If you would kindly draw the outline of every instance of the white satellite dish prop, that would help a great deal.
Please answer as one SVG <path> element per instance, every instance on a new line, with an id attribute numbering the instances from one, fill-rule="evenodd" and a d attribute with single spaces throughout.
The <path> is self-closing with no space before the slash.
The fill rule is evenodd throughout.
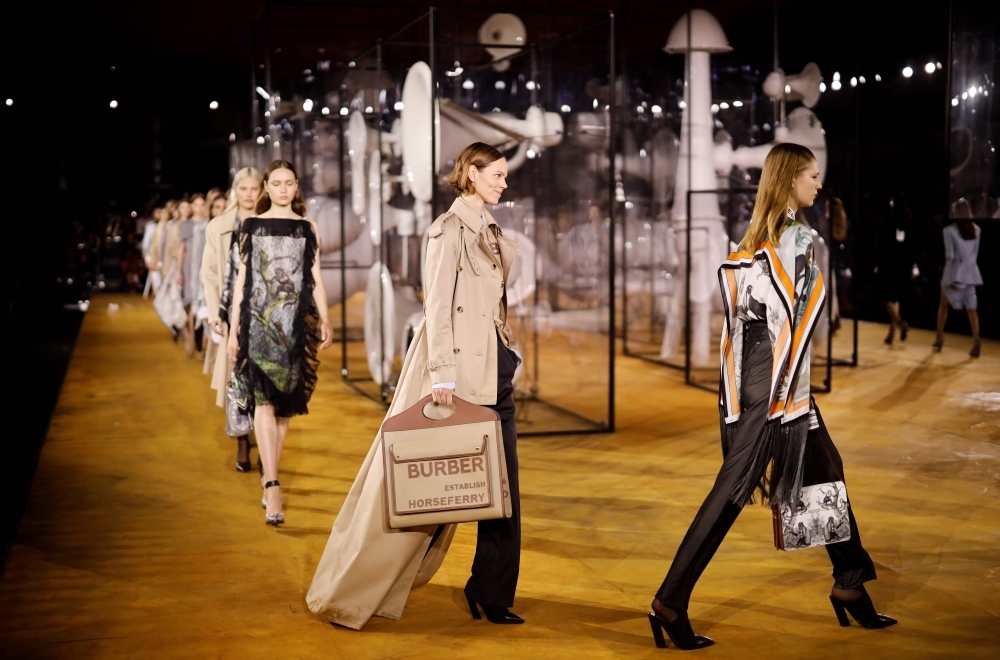
<path id="1" fill-rule="evenodd" d="M 480 26 L 478 36 L 480 43 L 484 45 L 486 50 L 494 60 L 493 69 L 498 72 L 509 70 L 510 62 L 508 58 L 520 52 L 521 48 L 500 47 L 514 45 L 523 46 L 526 42 L 526 29 L 522 21 L 516 15 L 507 13 L 498 13 L 491 16 Z"/>
<path id="2" fill-rule="evenodd" d="M 430 203 L 436 173 L 432 172 L 432 125 L 431 114 L 433 105 L 434 119 L 433 123 L 435 162 L 441 167 L 454 160 L 466 146 L 477 141 L 489 144 L 506 151 L 520 145 L 519 155 L 509 159 L 508 166 L 510 172 L 518 168 L 532 149 L 536 153 L 559 144 L 563 139 L 564 127 L 561 115 L 533 106 L 529 108 L 523 120 L 506 113 L 492 113 L 484 115 L 467 110 L 446 99 L 432 99 L 431 70 L 425 62 L 416 62 L 408 73 L 403 86 L 402 137 L 403 175 L 415 199 L 425 203 Z"/>
<path id="3" fill-rule="evenodd" d="M 379 385 L 383 385 L 391 378 L 396 347 L 395 334 L 395 294 L 389 269 L 379 261 L 372 265 L 368 272 L 365 299 L 364 338 L 368 367 L 374 381 Z"/>
<path id="4" fill-rule="evenodd" d="M 351 164 L 351 202 L 354 213 L 359 216 L 365 213 L 365 196 L 366 192 L 365 169 L 365 160 L 367 149 L 367 126 L 361 112 L 356 110 L 351 115 L 348 123 L 347 136 L 348 153 Z"/>

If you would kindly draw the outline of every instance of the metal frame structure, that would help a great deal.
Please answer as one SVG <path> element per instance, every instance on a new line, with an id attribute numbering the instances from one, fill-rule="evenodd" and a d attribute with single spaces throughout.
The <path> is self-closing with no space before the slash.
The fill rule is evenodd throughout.
<path id="1" fill-rule="evenodd" d="M 437 99 L 438 78 L 436 50 L 443 47 L 483 47 L 479 43 L 437 42 L 437 16 L 442 13 L 486 13 L 480 10 L 431 7 L 429 11 L 413 20 L 351 59 L 353 63 L 374 52 L 376 56 L 376 79 L 379 90 L 383 90 L 383 48 L 394 38 L 413 28 L 426 19 L 428 23 L 428 42 L 394 42 L 393 46 L 427 47 L 432 86 L 431 139 L 431 165 L 435 180 L 438 171 L 434 103 Z M 614 277 L 617 267 L 612 249 L 608 270 L 609 290 L 613 294 L 609 296 L 608 361 L 608 404 L 607 419 L 597 422 L 535 394 L 524 400 L 539 403 L 584 422 L 584 428 L 518 432 L 522 436 L 545 435 L 570 435 L 613 432 L 615 428 L 615 340 L 614 324 L 615 314 Z M 362 384 L 375 381 L 371 376 L 355 376 L 348 365 L 348 343 L 355 340 L 349 336 L 346 305 L 346 273 L 351 267 L 343 256 L 340 261 L 342 294 L 340 340 L 342 352 L 341 375 L 346 384 L 363 396 L 388 407 L 396 384 L 390 384 L 393 374 L 384 375 L 378 394 Z M 535 51 L 606 23 L 609 29 L 608 64 L 611 90 L 616 88 L 615 16 L 612 11 L 605 15 L 586 12 L 544 12 L 518 11 L 522 14 L 588 16 L 607 16 L 602 19 L 561 36 L 538 44 L 502 45 L 506 48 L 531 51 L 533 58 Z M 339 115 L 341 245 L 345 249 L 346 199 L 344 168 L 344 122 L 348 116 Z M 615 127 L 618 115 L 617 96 L 613 94 L 609 104 L 608 162 L 613 163 L 617 144 Z M 536 377 L 538 372 L 538 328 L 533 324 L 532 337 Z M 436 218 L 440 210 L 436 183 L 432 186 L 431 215 Z M 615 228 L 614 205 L 610 205 L 609 241 L 613 246 Z M 386 264 L 387 243 L 383 240 L 379 245 L 378 262 Z M 609 196 L 614 199 L 615 179 L 613 173 L 608 176 Z M 381 122 L 384 109 L 384 96 L 380 93 L 378 97 L 378 115 Z M 383 131 L 379 130 L 379 152 Z M 380 342 L 379 351 L 383 350 L 384 342 Z M 385 363 L 380 354 L 380 366 Z M 384 299 L 379 306 L 384 310 Z"/>

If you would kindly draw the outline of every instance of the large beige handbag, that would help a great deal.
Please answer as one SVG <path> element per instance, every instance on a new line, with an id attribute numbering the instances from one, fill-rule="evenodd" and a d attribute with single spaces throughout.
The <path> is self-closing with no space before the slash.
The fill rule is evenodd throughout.
<path id="1" fill-rule="evenodd" d="M 385 473 L 384 488 L 387 525 L 392 529 L 475 521 L 511 517 L 512 511 L 499 415 L 493 410 L 453 397 L 454 412 L 448 418 L 441 415 L 451 407 L 435 405 L 429 394 L 403 412 L 388 419 L 382 424 L 381 437 Z"/>

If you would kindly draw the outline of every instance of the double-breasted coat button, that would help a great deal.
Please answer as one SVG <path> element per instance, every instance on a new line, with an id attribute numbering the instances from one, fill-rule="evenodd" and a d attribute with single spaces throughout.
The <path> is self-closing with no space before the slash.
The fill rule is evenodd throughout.
<path id="1" fill-rule="evenodd" d="M 465 310 L 462 309 L 464 308 L 460 306 L 457 308 L 457 312 L 461 313 Z"/>
<path id="2" fill-rule="evenodd" d="M 491 264 L 492 269 L 496 270 L 496 264 Z"/>
<path id="3" fill-rule="evenodd" d="M 457 354 L 461 351 L 460 350 L 459 348 L 454 348 L 454 353 Z"/>

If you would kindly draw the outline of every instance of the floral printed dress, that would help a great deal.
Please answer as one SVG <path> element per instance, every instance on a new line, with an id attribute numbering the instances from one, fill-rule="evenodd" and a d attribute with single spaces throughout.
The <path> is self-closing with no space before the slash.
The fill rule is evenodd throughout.
<path id="1" fill-rule="evenodd" d="M 318 242 L 310 222 L 305 220 L 255 217 L 244 221 L 240 229 L 240 253 L 242 261 L 247 265 L 240 311 L 237 360 L 234 370 L 248 399 L 249 410 L 258 405 L 274 405 L 276 417 L 289 417 L 308 413 L 307 405 L 316 384 L 317 350 L 319 342 L 319 317 L 313 295 L 315 285 L 312 269 L 317 254 Z"/>

